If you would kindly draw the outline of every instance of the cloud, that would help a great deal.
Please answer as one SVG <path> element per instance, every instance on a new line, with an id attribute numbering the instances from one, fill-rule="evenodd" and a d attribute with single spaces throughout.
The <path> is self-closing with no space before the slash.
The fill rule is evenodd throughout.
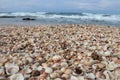
<path id="1" fill-rule="evenodd" d="M 95 11 L 116 11 L 120 12 L 120 8 L 119 10 L 120 4 L 120 0 L 0 0 L 0 11 L 66 11 L 70 10 L 69 11 L 79 10 L 83 10 L 86 11 L 84 10 L 88 11 L 86 10 Z"/>
<path id="2" fill-rule="evenodd" d="M 112 8 L 113 9 L 119 9 L 120 5 L 120 0 L 101 0 L 99 3 L 101 8 L 108 9 Z"/>

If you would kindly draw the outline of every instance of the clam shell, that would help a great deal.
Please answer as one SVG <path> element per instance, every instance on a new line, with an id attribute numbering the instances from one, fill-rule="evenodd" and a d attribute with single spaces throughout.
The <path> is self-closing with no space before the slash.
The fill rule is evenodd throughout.
<path id="1" fill-rule="evenodd" d="M 6 72 L 9 76 L 10 75 L 17 73 L 19 70 L 19 66 L 16 65 L 11 63 L 6 63 L 5 66 Z"/>
<path id="2" fill-rule="evenodd" d="M 20 73 L 16 74 L 15 74 L 9 77 L 10 80 L 24 80 L 24 76 Z"/>

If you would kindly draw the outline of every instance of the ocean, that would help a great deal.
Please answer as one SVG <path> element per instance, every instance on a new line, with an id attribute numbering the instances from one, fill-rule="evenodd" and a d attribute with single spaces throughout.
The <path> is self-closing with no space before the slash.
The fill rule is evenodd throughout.
<path id="1" fill-rule="evenodd" d="M 115 26 L 120 27 L 120 15 L 110 14 L 103 14 L 87 13 L 59 13 L 55 12 L 57 13 L 53 12 L 0 12 L 0 25 L 34 25 L 49 24 L 91 24 L 100 25 Z M 31 18 L 36 20 L 31 20 L 27 21 L 23 20 L 23 18 Z"/>

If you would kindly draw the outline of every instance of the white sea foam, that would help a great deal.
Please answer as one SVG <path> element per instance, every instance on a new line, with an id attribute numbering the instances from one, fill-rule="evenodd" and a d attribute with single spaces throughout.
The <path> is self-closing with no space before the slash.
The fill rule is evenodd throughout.
<path id="1" fill-rule="evenodd" d="M 60 14 L 62 13 L 49 13 L 51 14 L 44 12 L 36 12 L 32 13 L 28 12 L 16 12 L 12 13 L 0 13 L 0 17 L 5 16 L 9 16 L 20 17 L 24 17 L 22 16 L 26 17 L 31 16 L 32 17 L 33 16 L 39 18 L 37 19 L 41 18 L 39 19 L 43 18 L 48 19 L 46 18 L 52 19 L 61 18 L 65 18 L 70 19 L 68 18 L 73 19 L 78 19 L 87 20 L 91 20 L 106 21 L 120 21 L 120 15 L 112 15 L 98 14 L 86 13 L 74 14 L 76 13 L 70 14 L 72 13 L 68 14 L 70 13 L 65 14 L 67 13 L 63 14 L 65 13 Z"/>

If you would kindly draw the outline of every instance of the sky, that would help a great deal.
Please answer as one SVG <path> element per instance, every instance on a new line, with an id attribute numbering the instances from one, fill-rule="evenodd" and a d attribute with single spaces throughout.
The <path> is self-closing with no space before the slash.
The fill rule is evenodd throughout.
<path id="1" fill-rule="evenodd" d="M 42 11 L 47 12 L 86 12 L 101 13 L 115 13 L 120 14 L 120 0 L 0 0 L 0 12 L 38 12 Z"/>

